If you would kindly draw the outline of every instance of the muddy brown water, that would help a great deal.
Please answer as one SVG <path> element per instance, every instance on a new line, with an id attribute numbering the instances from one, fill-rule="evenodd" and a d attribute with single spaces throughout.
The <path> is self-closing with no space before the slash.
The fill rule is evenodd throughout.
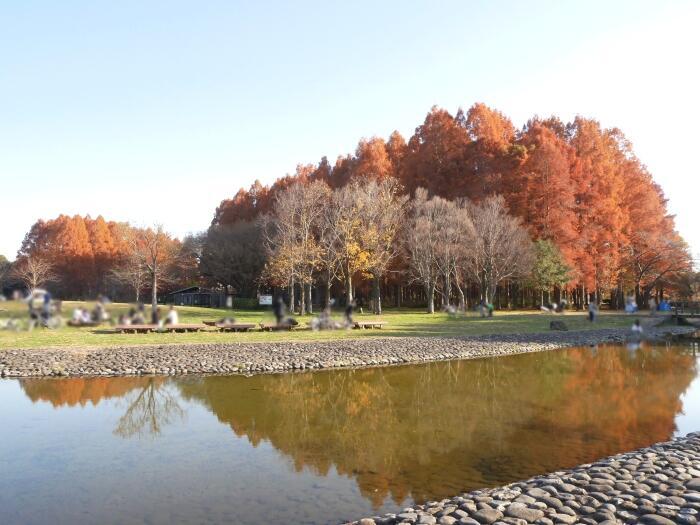
<path id="1" fill-rule="evenodd" d="M 454 496 L 464 491 L 499 485 L 586 462 L 700 430 L 700 383 L 694 345 L 680 343 L 669 346 L 636 348 L 620 346 L 586 347 L 497 358 L 366 369 L 255 376 L 30 379 L 0 380 L 0 520 L 4 523 L 333 523 L 396 510 L 410 504 Z"/>

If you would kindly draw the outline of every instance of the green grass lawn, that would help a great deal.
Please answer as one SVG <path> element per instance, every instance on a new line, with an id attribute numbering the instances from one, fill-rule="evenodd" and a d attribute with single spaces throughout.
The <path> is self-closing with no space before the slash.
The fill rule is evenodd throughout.
<path id="1" fill-rule="evenodd" d="M 211 331 L 195 333 L 182 333 L 120 334 L 114 333 L 109 325 L 96 328 L 79 328 L 65 327 L 55 330 L 37 328 L 32 331 L 20 331 L 0 330 L 0 349 L 61 346 L 80 347 L 142 344 L 195 343 L 326 340 L 347 338 L 393 336 L 443 336 L 476 335 L 499 333 L 527 333 L 548 331 L 550 320 L 564 318 L 570 330 L 632 326 L 633 318 L 617 312 L 603 312 L 596 323 L 592 324 L 588 322 L 585 312 L 571 312 L 563 316 L 530 311 L 496 311 L 494 318 L 481 318 L 473 314 L 453 318 L 444 313 L 428 314 L 421 310 L 403 309 L 388 309 L 379 317 L 388 323 L 382 330 L 343 330 L 314 332 L 306 328 L 306 323 L 312 319 L 311 315 L 296 317 L 300 324 L 299 328 L 291 332 L 222 333 Z M 204 320 L 214 320 L 233 315 L 230 310 L 195 307 L 177 307 L 181 323 L 198 323 Z M 274 320 L 271 311 L 257 310 L 237 310 L 232 313 L 237 321 L 255 323 Z M 25 303 L 6 302 L 0 304 L 0 319 L 14 318 L 23 320 L 27 319 L 27 308 Z M 63 313 L 67 320 L 76 306 L 83 305 L 92 310 L 94 304 L 65 301 L 63 305 Z M 108 309 L 114 319 L 130 307 L 126 304 L 111 304 Z M 373 314 L 356 314 L 356 318 L 378 319 Z M 335 315 L 340 319 L 342 313 L 338 311 Z"/>

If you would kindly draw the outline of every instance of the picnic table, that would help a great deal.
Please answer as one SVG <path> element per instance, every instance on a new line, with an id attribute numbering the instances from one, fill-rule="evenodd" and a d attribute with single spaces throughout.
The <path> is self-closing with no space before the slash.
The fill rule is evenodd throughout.
<path id="1" fill-rule="evenodd" d="M 205 329 L 205 325 L 201 324 L 172 324 L 170 325 L 166 324 L 158 328 L 158 331 L 177 332 L 179 333 L 184 332 L 198 332 Z"/>
<path id="2" fill-rule="evenodd" d="M 291 331 L 295 325 L 289 323 L 283 323 L 279 324 L 275 323 L 262 323 L 262 321 L 259 325 L 262 331 L 275 331 L 286 330 Z"/>
<path id="3" fill-rule="evenodd" d="M 158 329 L 158 325 L 152 324 L 126 324 L 124 325 L 119 325 L 115 326 L 115 331 L 122 333 L 147 333 Z"/>
<path id="4" fill-rule="evenodd" d="M 116 331 L 122 333 L 138 333 L 161 332 L 174 332 L 178 333 L 187 332 L 197 332 L 204 329 L 206 325 L 200 324 L 176 324 L 168 325 L 166 324 L 161 326 L 154 324 L 132 324 L 130 325 L 117 325 L 115 328 Z"/>
<path id="5" fill-rule="evenodd" d="M 246 332 L 255 328 L 257 325 L 250 323 L 226 323 L 218 322 L 208 326 L 215 326 L 219 331 L 224 332 Z"/>
<path id="6" fill-rule="evenodd" d="M 387 322 L 377 320 L 373 321 L 367 320 L 363 320 L 359 321 L 354 321 L 354 329 L 375 329 L 373 328 L 381 329 Z"/>

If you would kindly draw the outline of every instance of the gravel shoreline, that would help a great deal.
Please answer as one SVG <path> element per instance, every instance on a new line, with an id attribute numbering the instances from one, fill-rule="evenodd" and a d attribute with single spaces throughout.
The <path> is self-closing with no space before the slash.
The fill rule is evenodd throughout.
<path id="1" fill-rule="evenodd" d="M 579 331 L 555 331 L 542 333 L 493 335 L 466 337 L 379 337 L 325 341 L 296 342 L 191 344 L 126 346 L 99 348 L 76 348 L 14 349 L 0 350 L 0 377 L 84 376 L 214 374 L 246 374 L 282 372 L 300 370 L 390 365 L 443 360 L 492 357 L 578 346 L 624 341 L 630 332 L 624 329 L 595 329 Z M 669 326 L 647 330 L 646 337 L 662 340 L 672 334 L 692 332 L 695 328 Z"/>
<path id="2" fill-rule="evenodd" d="M 470 492 L 457 497 L 404 509 L 399 513 L 358 520 L 355 525 L 424 524 L 453 525 L 505 524 L 516 525 L 536 524 L 541 525 L 584 523 L 610 525 L 620 523 L 632 524 L 667 525 L 680 524 L 693 525 L 698 522 L 700 509 L 700 432 L 631 452 L 619 454 L 590 464 L 585 464 L 569 470 L 556 472 L 497 488 Z"/>

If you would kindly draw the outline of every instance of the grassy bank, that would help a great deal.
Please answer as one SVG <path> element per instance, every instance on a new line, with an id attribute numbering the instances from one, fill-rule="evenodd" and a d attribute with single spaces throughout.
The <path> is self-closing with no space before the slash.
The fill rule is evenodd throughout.
<path id="1" fill-rule="evenodd" d="M 51 330 L 39 328 L 32 331 L 18 331 L 0 330 L 0 349 L 62 346 L 81 347 L 145 344 L 191 343 L 209 343 L 322 340 L 363 337 L 394 336 L 462 336 L 507 333 L 531 333 L 549 330 L 549 322 L 553 319 L 563 319 L 571 330 L 624 327 L 630 327 L 634 319 L 618 312 L 603 312 L 596 323 L 589 323 L 584 312 L 571 312 L 562 316 L 529 311 L 517 311 L 497 312 L 493 318 L 482 318 L 472 314 L 452 318 L 445 313 L 427 314 L 420 310 L 404 309 L 387 309 L 380 318 L 388 323 L 382 330 L 345 330 L 316 332 L 306 329 L 306 324 L 313 316 L 296 316 L 301 328 L 291 332 L 276 332 L 222 333 L 210 331 L 195 333 L 170 334 L 164 333 L 140 334 L 115 334 L 108 324 L 97 328 L 80 328 L 64 327 L 57 330 Z M 198 323 L 204 320 L 212 320 L 233 315 L 230 310 L 193 307 L 177 307 L 181 323 Z M 237 321 L 255 323 L 272 320 L 272 311 L 256 310 L 237 310 L 232 313 Z M 13 318 L 26 321 L 26 305 L 22 303 L 7 302 L 0 304 L 0 319 Z M 94 304 L 65 301 L 62 312 L 67 319 L 75 307 L 83 305 L 90 309 Z M 108 308 L 114 319 L 129 308 L 128 304 L 113 304 Z M 377 319 L 373 314 L 357 314 L 356 318 Z M 341 318 L 341 312 L 335 312 L 336 317 Z"/>

